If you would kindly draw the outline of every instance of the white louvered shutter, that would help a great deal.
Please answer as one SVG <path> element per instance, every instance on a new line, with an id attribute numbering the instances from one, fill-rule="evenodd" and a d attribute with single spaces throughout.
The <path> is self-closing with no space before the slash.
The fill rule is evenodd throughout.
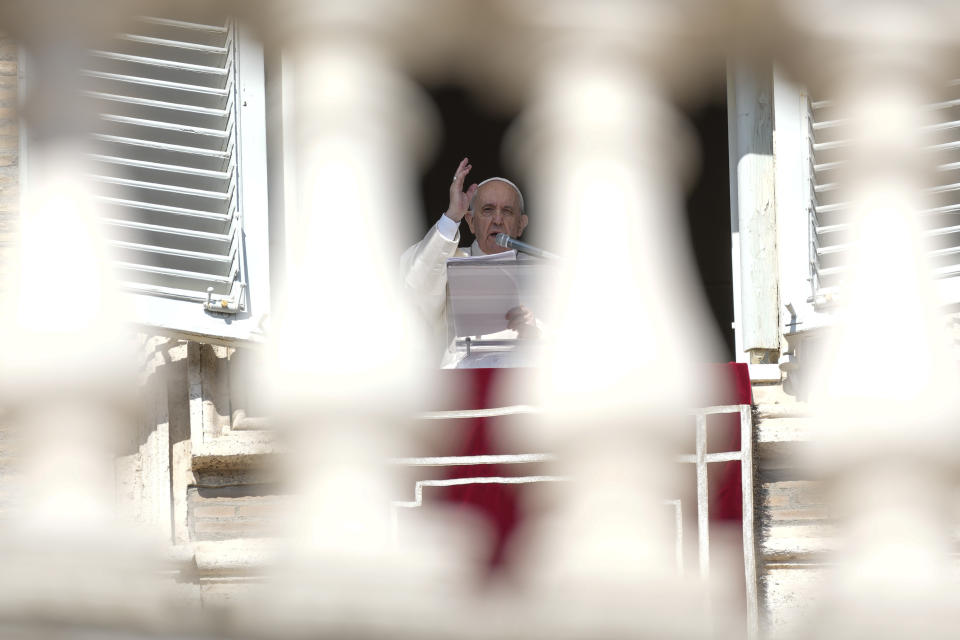
<path id="1" fill-rule="evenodd" d="M 814 305 L 828 305 L 838 295 L 838 286 L 852 258 L 852 213 L 849 204 L 840 200 L 836 174 L 843 161 L 846 147 L 844 122 L 836 117 L 831 101 L 809 101 L 807 114 L 808 150 L 808 184 L 809 190 L 808 217 L 810 225 L 810 267 Z M 943 101 L 927 106 L 926 121 L 922 134 L 937 167 L 934 180 L 927 189 L 932 206 L 920 212 L 920 223 L 942 301 L 946 304 L 960 302 L 960 98 L 960 80 L 947 87 Z"/>
<path id="2" fill-rule="evenodd" d="M 123 287 L 133 296 L 136 321 L 188 334 L 232 338 L 253 338 L 268 309 L 266 178 L 262 53 L 257 45 L 238 43 L 238 27 L 229 19 L 220 24 L 198 24 L 166 19 L 142 18 L 131 32 L 119 36 L 104 50 L 94 51 L 84 81 L 100 115 L 93 136 L 92 175 L 102 207 L 106 235 L 114 252 L 117 271 Z"/>

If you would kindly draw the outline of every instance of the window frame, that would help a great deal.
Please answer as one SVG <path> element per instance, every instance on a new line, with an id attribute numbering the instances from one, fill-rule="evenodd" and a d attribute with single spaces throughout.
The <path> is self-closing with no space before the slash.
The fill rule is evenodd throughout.
<path id="1" fill-rule="evenodd" d="M 810 258 L 811 238 L 808 186 L 810 182 L 809 150 L 803 147 L 807 145 L 809 123 L 807 113 L 808 92 L 806 88 L 791 79 L 779 68 L 774 65 L 773 90 L 775 180 L 779 269 L 780 323 L 784 336 L 831 326 L 834 322 L 832 314 L 814 303 Z"/>

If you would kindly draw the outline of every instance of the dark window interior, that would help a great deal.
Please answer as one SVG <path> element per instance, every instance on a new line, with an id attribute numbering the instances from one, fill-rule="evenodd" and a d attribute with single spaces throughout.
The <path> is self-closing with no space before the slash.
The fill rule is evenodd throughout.
<path id="1" fill-rule="evenodd" d="M 698 175 L 687 197 L 687 218 L 693 255 L 696 261 L 701 283 L 718 331 L 724 340 L 725 359 L 734 360 L 733 313 L 726 104 L 722 80 L 710 100 L 684 110 L 697 137 L 701 154 Z M 524 194 L 531 222 L 523 238 L 534 245 L 538 243 L 537 227 L 550 222 L 538 218 L 536 206 L 524 184 L 503 165 L 501 142 L 515 114 L 492 113 L 477 104 L 466 90 L 455 86 L 427 88 L 440 113 L 444 130 L 441 148 L 421 179 L 424 207 L 422 233 L 444 212 L 448 203 L 448 187 L 457 163 L 467 155 L 474 167 L 468 179 L 472 182 L 493 176 L 503 176 L 516 182 Z M 461 245 L 466 246 L 474 241 L 465 223 L 461 227 Z"/>

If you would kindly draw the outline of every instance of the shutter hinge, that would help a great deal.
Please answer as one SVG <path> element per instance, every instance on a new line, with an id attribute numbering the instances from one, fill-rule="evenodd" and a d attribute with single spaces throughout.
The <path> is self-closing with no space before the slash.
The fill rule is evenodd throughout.
<path id="1" fill-rule="evenodd" d="M 813 304 L 815 308 L 819 309 L 831 307 L 838 304 L 841 300 L 840 295 L 835 292 L 829 292 L 823 293 L 819 292 L 813 295 L 807 297 L 807 302 Z"/>
<path id="2" fill-rule="evenodd" d="M 208 287 L 206 300 L 203 307 L 208 311 L 223 313 L 235 314 L 241 311 L 241 303 L 245 286 L 242 282 L 235 298 L 233 295 L 227 296 L 213 296 L 214 287 Z"/>

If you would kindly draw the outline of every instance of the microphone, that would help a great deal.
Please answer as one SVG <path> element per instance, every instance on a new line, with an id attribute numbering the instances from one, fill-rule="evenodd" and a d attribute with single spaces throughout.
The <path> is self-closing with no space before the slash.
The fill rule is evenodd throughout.
<path id="1" fill-rule="evenodd" d="M 495 243 L 499 246 L 509 249 L 513 249 L 535 257 L 545 259 L 558 260 L 559 256 L 515 239 L 504 233 L 497 233 L 495 237 Z"/>

